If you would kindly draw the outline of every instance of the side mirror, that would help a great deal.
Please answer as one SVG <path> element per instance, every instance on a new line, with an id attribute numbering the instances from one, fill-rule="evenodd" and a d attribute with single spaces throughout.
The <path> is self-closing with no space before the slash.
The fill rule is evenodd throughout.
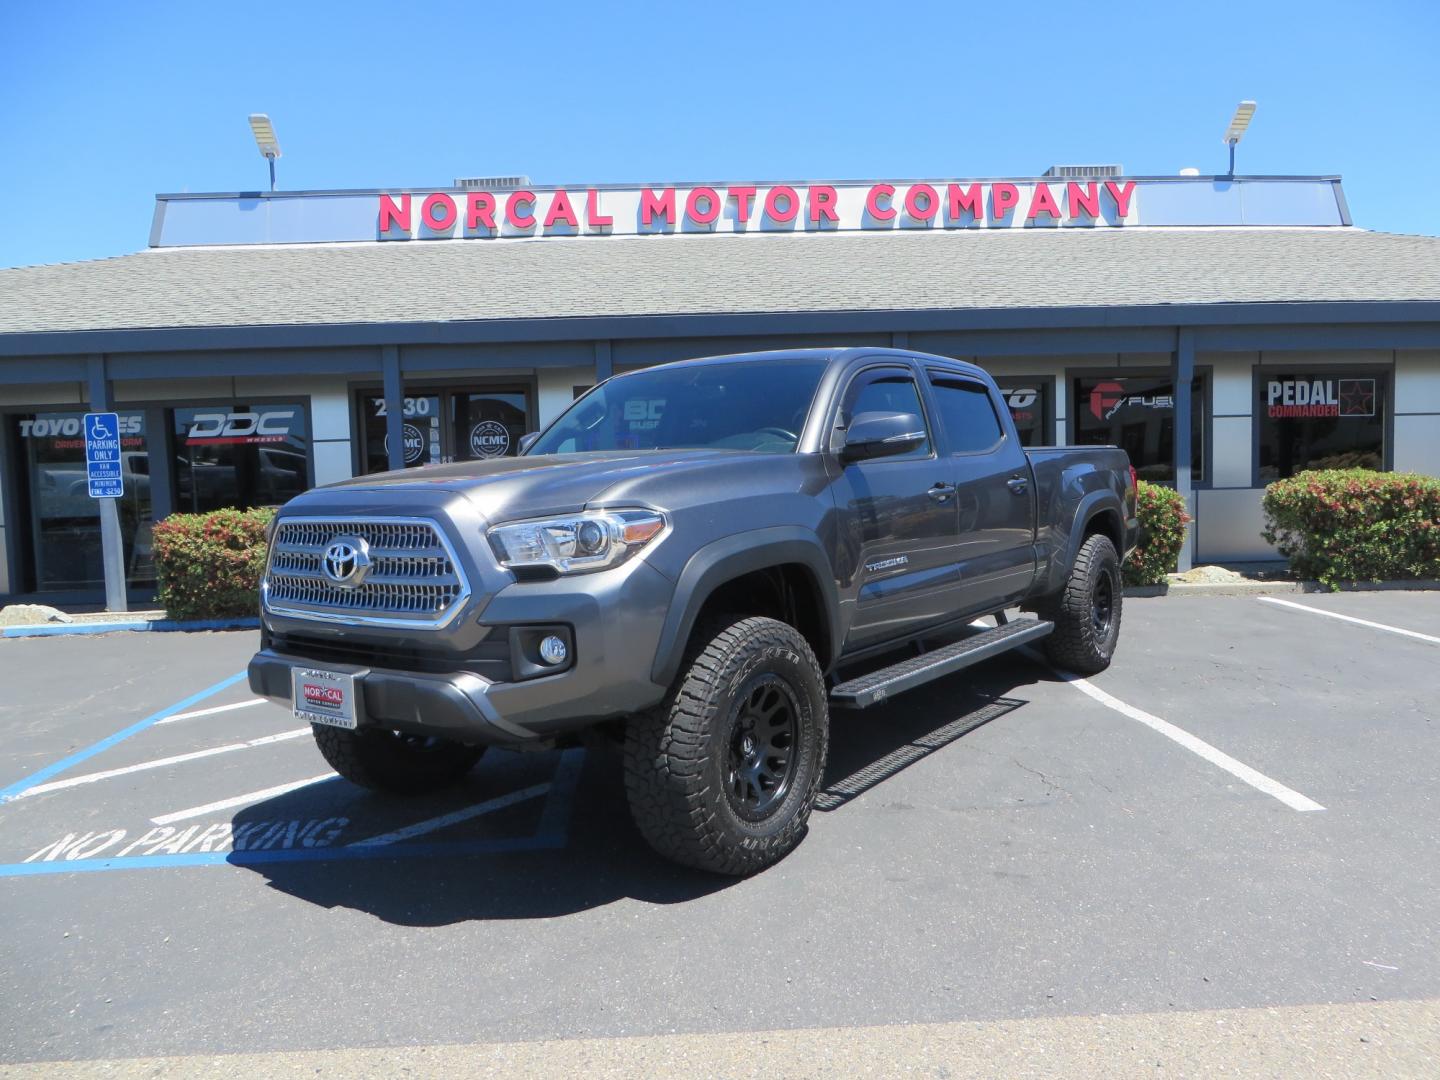
<path id="1" fill-rule="evenodd" d="M 846 432 L 841 457 L 848 462 L 909 453 L 923 444 L 927 438 L 923 422 L 916 414 L 904 413 L 866 412 L 854 416 Z"/>
<path id="2" fill-rule="evenodd" d="M 523 455 L 539 438 L 539 432 L 531 432 L 522 436 L 518 443 L 518 452 Z"/>

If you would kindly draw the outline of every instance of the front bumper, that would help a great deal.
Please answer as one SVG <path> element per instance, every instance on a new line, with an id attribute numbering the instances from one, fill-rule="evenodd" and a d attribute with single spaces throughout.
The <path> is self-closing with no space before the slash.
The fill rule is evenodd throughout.
<path id="1" fill-rule="evenodd" d="M 249 664 L 249 682 L 254 693 L 286 706 L 290 705 L 293 667 L 318 668 L 354 674 L 361 707 L 360 724 L 453 739 L 472 744 L 519 747 L 542 744 L 600 721 L 641 711 L 660 701 L 666 690 L 651 680 L 651 668 L 675 584 L 640 558 L 612 570 L 540 582 L 513 582 L 473 602 L 444 633 L 426 635 L 317 624 L 267 615 L 262 647 Z M 574 648 L 571 666 L 557 674 L 523 678 L 516 658 L 478 661 L 490 642 L 506 637 L 511 628 L 560 625 L 570 630 Z M 406 650 L 424 646 L 423 659 L 405 660 Z"/>
<path id="2" fill-rule="evenodd" d="M 467 672 L 439 674 L 369 668 L 324 662 L 324 668 L 354 674 L 361 703 L 361 724 L 492 745 L 534 741 L 534 732 L 501 718 L 488 694 L 495 684 L 481 676 Z M 264 648 L 251 659 L 247 673 L 252 692 L 278 703 L 292 703 L 292 668 L 321 666 L 321 662 Z"/>

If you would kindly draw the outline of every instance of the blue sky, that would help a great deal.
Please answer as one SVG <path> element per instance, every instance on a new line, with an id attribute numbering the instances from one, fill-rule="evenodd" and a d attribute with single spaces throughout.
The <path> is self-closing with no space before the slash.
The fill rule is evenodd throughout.
<path id="1" fill-rule="evenodd" d="M 254 190 L 268 182 L 245 119 L 252 110 L 271 114 L 285 154 L 279 164 L 282 189 L 446 184 L 461 175 L 527 174 L 537 183 L 751 178 L 792 179 L 1031 175 L 1056 162 L 1120 162 L 1134 175 L 1224 171 L 1223 129 L 1237 101 L 1253 97 L 1260 106 L 1238 156 L 1241 173 L 1342 174 L 1355 222 L 1371 229 L 1440 234 L 1440 3 L 1430 0 L 1209 3 L 807 3 L 550 3 L 529 5 L 401 3 L 172 4 L 6 0 L 0 7 L 0 102 L 7 118 L 0 189 L 9 218 L 0 234 L 0 266 L 107 257 L 145 247 L 155 192 Z"/>

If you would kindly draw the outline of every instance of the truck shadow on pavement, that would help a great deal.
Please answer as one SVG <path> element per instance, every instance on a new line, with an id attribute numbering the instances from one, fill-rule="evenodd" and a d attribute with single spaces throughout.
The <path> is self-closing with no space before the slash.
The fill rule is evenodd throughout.
<path id="1" fill-rule="evenodd" d="M 675 866 L 651 852 L 628 817 L 618 751 L 586 751 L 564 832 L 547 843 L 540 837 L 547 801 L 537 798 L 445 829 L 435 835 L 397 841 L 397 855 L 405 844 L 425 844 L 407 857 L 354 859 L 317 851 L 314 858 L 247 863 L 237 856 L 237 866 L 264 876 L 272 888 L 324 908 L 354 908 L 396 925 L 429 927 L 471 921 L 551 918 L 597 908 L 626 898 L 666 905 L 694 900 L 744 883 Z M 1016 689 L 1046 678 L 1035 666 L 999 661 L 919 689 L 894 702 L 861 712 L 834 711 L 829 759 L 816 810 L 833 814 L 900 771 L 1027 704 Z M 243 809 L 232 820 L 236 836 L 267 823 L 332 813 L 353 818 L 361 840 L 520 790 L 554 772 L 559 754 L 488 755 L 465 786 L 435 801 L 391 798 L 365 793 L 340 782 L 329 784 L 331 807 L 319 806 L 303 791 L 290 792 Z M 498 842 L 496 850 L 475 853 L 465 848 L 482 835 Z M 761 874 L 786 874 L 790 859 Z M 864 813 L 863 802 L 846 812 Z"/>

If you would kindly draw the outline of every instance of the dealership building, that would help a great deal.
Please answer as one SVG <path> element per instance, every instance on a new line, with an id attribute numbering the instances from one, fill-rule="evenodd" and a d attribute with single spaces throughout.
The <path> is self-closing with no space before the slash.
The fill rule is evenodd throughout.
<path id="1" fill-rule="evenodd" d="M 1440 238 L 1374 233 L 1353 226 L 1339 177 L 1130 177 L 1113 168 L 1055 168 L 1041 178 L 542 186 L 518 178 L 465 181 L 440 189 L 158 195 L 147 251 L 98 261 L 0 270 L 0 599 L 96 604 L 105 598 L 99 509 L 87 490 L 82 416 L 87 410 L 119 413 L 124 493 L 117 504 L 130 602 L 154 596 L 151 525 L 171 513 L 278 504 L 306 488 L 372 472 L 516 453 L 520 436 L 551 421 L 579 392 L 614 374 L 675 359 L 739 351 L 840 345 L 906 348 L 972 360 L 996 376 L 1025 443 L 1114 443 L 1126 448 L 1142 477 L 1177 486 L 1195 514 L 1185 562 L 1274 559 L 1261 535 L 1264 484 L 1310 467 L 1351 466 L 1440 474 Z"/>

